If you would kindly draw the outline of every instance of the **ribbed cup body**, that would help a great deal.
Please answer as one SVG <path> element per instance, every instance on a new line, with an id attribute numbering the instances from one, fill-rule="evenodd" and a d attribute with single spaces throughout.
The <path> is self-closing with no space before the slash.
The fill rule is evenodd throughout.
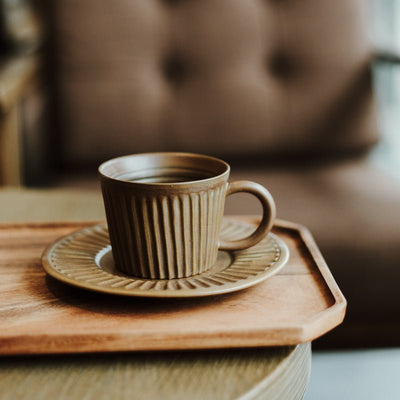
<path id="1" fill-rule="evenodd" d="M 222 222 L 227 184 L 225 180 L 205 190 L 177 190 L 145 191 L 141 191 L 128 185 L 122 186 L 106 184 L 102 181 L 102 188 L 112 249 L 116 267 L 121 271 L 127 274 L 150 279 L 171 279 L 191 276 L 203 272 L 208 269 L 215 263 L 217 256 L 219 235 Z"/>

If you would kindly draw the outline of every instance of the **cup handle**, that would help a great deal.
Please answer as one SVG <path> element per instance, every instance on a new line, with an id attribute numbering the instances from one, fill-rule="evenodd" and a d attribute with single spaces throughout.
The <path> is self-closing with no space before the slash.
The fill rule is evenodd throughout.
<path id="1" fill-rule="evenodd" d="M 271 230 L 276 213 L 275 203 L 272 196 L 268 190 L 259 184 L 251 181 L 244 180 L 242 181 L 236 181 L 229 184 L 226 196 L 239 192 L 246 192 L 255 195 L 262 204 L 263 212 L 262 220 L 256 229 L 252 234 L 245 238 L 231 241 L 220 241 L 219 246 L 219 250 L 240 250 L 248 248 L 254 245 L 263 239 L 268 233 Z"/>

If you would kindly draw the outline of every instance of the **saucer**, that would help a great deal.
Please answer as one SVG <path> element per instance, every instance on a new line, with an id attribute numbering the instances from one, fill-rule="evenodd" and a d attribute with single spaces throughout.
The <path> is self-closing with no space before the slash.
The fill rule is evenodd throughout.
<path id="1" fill-rule="evenodd" d="M 77 287 L 98 292 L 128 296 L 173 298 L 188 297 L 198 297 L 214 295 L 238 291 L 260 283 L 278 272 L 286 263 L 289 257 L 289 251 L 282 239 L 271 233 L 259 243 L 249 249 L 234 251 L 219 251 L 217 260 L 214 266 L 205 272 L 190 277 L 167 280 L 160 280 L 144 279 L 123 274 L 115 269 L 107 227 L 105 223 L 85 228 L 59 239 L 45 250 L 42 257 L 42 265 L 47 273 L 58 280 Z M 229 240 L 246 236 L 254 230 L 254 225 L 229 219 L 224 219 L 221 233 L 221 237 Z"/>

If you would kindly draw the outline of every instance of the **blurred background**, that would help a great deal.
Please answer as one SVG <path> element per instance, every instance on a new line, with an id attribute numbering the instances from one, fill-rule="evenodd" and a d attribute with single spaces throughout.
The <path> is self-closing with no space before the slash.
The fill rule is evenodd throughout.
<path id="1" fill-rule="evenodd" d="M 106 3 L 94 2 L 98 5 L 79 6 L 73 2 L 62 2 L 56 6 L 47 0 L 2 0 L 1 5 L 1 48 L 3 85 L 8 85 L 3 92 L 3 113 L 7 113 L 13 103 L 18 104 L 20 137 L 18 143 L 7 144 L 12 152 L 19 146 L 18 162 L 5 154 L 3 159 L 0 178 L 4 185 L 22 184 L 33 187 L 51 185 L 70 184 L 75 185 L 86 173 L 92 178 L 95 173 L 92 169 L 105 159 L 124 153 L 121 149 L 134 150 L 134 146 L 127 143 L 116 145 L 111 143 L 105 131 L 111 127 L 104 122 L 108 119 L 101 115 L 96 127 L 96 117 L 91 111 L 105 111 L 115 99 L 114 109 L 109 109 L 111 123 L 118 118 L 127 128 L 118 127 L 123 131 L 118 137 L 120 142 L 126 141 L 132 127 L 155 129 L 148 121 L 133 122 L 129 108 L 134 109 L 133 104 L 129 104 L 129 90 L 122 91 L 129 67 L 135 73 L 132 61 L 139 56 L 133 51 L 127 52 L 135 43 L 131 36 L 136 32 L 133 28 L 129 31 L 129 14 L 120 22 L 122 6 L 118 7 L 113 16 Z M 372 64 L 374 92 L 377 100 L 380 140 L 371 153 L 372 159 L 389 173 L 397 175 L 399 158 L 396 111 L 399 100 L 399 66 L 394 58 L 390 59 L 390 54 L 399 53 L 399 2 L 395 0 L 368 0 L 362 8 L 368 15 L 367 34 L 372 45 L 381 53 Z M 183 80 L 182 59 L 173 49 L 169 61 L 162 67 L 168 80 Z M 192 145 L 179 144 L 177 135 L 172 146 L 158 135 L 156 142 L 144 143 L 139 150 L 178 148 L 193 150 Z M 277 57 L 272 64 L 278 75 L 288 74 L 290 67 L 284 58 Z M 94 130 L 98 127 L 98 140 L 76 138 L 83 135 L 81 126 Z M 88 94 L 84 99 L 74 98 L 74 94 L 82 96 L 84 89 L 98 96 L 97 101 Z M 90 152 L 87 148 L 80 154 L 70 155 L 85 145 L 95 147 Z M 211 148 L 211 152 L 221 156 L 231 156 L 228 152 Z M 96 25 L 102 23 L 102 7 L 108 22 L 102 27 Z M 270 34 L 280 24 L 274 23 L 270 33 L 267 29 L 263 34 Z M 307 2 L 305 12 L 312 8 L 312 2 Z M 107 34 L 111 35 L 109 42 L 103 41 Z M 166 1 L 165 4 L 174 4 L 180 1 Z M 163 27 L 155 36 L 164 34 Z M 118 81 L 118 69 L 123 77 Z M 76 105 L 71 107 L 71 97 Z M 278 40 L 274 32 L 273 40 Z M 142 107 L 141 112 L 149 112 Z M 133 18 L 132 25 L 138 22 Z M 94 137 L 90 131 L 87 136 Z M 112 78 L 115 82 L 105 81 Z M 285 40 L 280 39 L 285 47 Z M 338 32 L 342 29 L 339 23 Z M 128 12 L 134 13 L 134 8 Z"/>
<path id="2" fill-rule="evenodd" d="M 135 44 L 132 36 L 136 32 L 134 28 L 129 29 L 129 14 L 120 22 L 123 6 L 118 7 L 113 16 L 106 2 L 97 2 L 84 6 L 69 2 L 61 2 L 56 6 L 47 0 L 3 0 L 0 4 L 2 75 L 3 92 L 2 99 L 3 114 L 7 114 L 15 103 L 18 109 L 18 138 L 4 143 L 0 174 L 0 181 L 4 185 L 45 186 L 91 184 L 97 164 L 108 158 L 134 151 L 136 145 L 123 142 L 138 133 L 128 133 L 131 128 L 156 129 L 147 121 L 133 121 L 130 115 L 137 105 L 128 90 L 122 90 L 129 68 L 134 76 L 138 53 L 125 51 Z M 388 173 L 398 177 L 399 165 L 399 134 L 397 136 L 400 69 L 397 57 L 400 50 L 400 13 L 398 0 L 369 0 L 360 8 L 367 13 L 368 22 L 365 33 L 373 47 L 379 54 L 371 64 L 373 89 L 377 103 L 380 140 L 370 153 L 371 159 Z M 197 150 L 192 144 L 179 143 L 180 137 L 171 137 L 176 141 L 172 145 L 159 135 L 157 139 L 139 146 L 140 151 L 177 149 L 182 150 Z M 183 80 L 186 72 L 182 70 L 182 59 L 173 48 L 170 59 L 161 69 L 168 80 Z M 125 127 L 117 126 L 123 132 L 118 135 L 120 145 L 114 145 L 105 131 L 114 129 L 112 124 L 118 118 Z M 271 68 L 277 70 L 277 74 L 288 74 L 289 64 L 278 57 Z M 104 111 L 112 105 L 114 99 L 114 108 L 109 110 L 110 126 L 105 123 L 107 118 L 90 112 Z M 208 151 L 216 155 L 232 157 L 229 152 L 211 147 Z M 96 139 L 91 131 L 87 135 L 90 139 L 81 139 L 86 135 L 81 130 L 87 127 L 92 131 L 99 130 Z M 83 99 L 75 98 L 92 89 L 96 99 L 89 95 Z M 166 27 L 159 29 L 155 36 L 165 34 Z M 86 149 L 80 154 L 75 154 L 80 146 Z M 262 33 L 269 34 L 280 24 L 275 24 L 271 30 Z M 118 81 L 118 68 L 124 77 Z M 304 9 L 312 8 L 312 2 L 308 2 Z M 103 41 L 107 34 L 111 35 L 109 42 Z M 101 28 L 102 18 L 109 21 Z M 180 1 L 166 1 L 165 4 L 174 4 Z M 257 158 L 262 159 L 263 155 L 260 151 Z M 133 17 L 132 26 L 138 22 Z M 338 33 L 343 28 L 337 24 Z M 143 106 L 140 112 L 147 112 Z M 134 13 L 134 8 L 128 12 Z"/>
<path id="3" fill-rule="evenodd" d="M 0 202 L 14 205 L 3 211 L 2 220 L 16 220 L 28 210 L 34 219 L 52 219 L 52 209 L 41 209 L 42 198 L 54 198 L 54 208 L 71 193 L 81 193 L 84 202 L 74 201 L 70 217 L 84 214 L 88 220 L 104 216 L 97 179 L 97 165 L 106 159 L 128 153 L 167 150 L 200 152 L 222 157 L 232 164 L 232 179 L 243 178 L 258 181 L 270 189 L 277 203 L 279 217 L 304 224 L 310 229 L 350 305 L 344 324 L 314 343 L 312 376 L 306 399 L 400 399 L 399 375 L 400 365 L 400 295 L 398 290 L 400 249 L 400 5 L 400 0 L 253 0 L 153 0 L 149 1 L 63 0 L 0 0 Z M 255 214 L 260 210 L 245 196 L 227 204 L 227 214 Z M 23 190 L 37 197 L 29 204 L 24 203 Z"/>
<path id="4" fill-rule="evenodd" d="M 374 161 L 381 167 L 398 179 L 400 175 L 400 136 L 398 132 L 400 124 L 400 114 L 399 110 L 400 98 L 400 67 L 398 63 L 388 63 L 380 61 L 373 65 L 373 78 L 374 90 L 377 98 L 379 127 L 382 134 L 382 139 L 375 150 L 372 155 Z M 396 0 L 382 1 L 370 0 L 369 13 L 371 42 L 379 49 L 386 50 L 390 53 L 391 52 L 400 53 L 400 2 Z"/>

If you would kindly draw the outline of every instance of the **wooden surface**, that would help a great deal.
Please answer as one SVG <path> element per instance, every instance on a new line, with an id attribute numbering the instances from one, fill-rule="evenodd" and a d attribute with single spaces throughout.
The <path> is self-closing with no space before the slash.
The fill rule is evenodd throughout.
<path id="1" fill-rule="evenodd" d="M 49 356 L 10 356 L 0 358 L 0 399 L 32 400 L 32 392 L 39 399 L 98 400 L 117 398 L 121 400 L 150 399 L 235 399 L 300 399 L 306 387 L 310 370 L 311 345 L 306 344 L 298 346 L 204 351 L 178 351 L 168 352 L 67 355 Z M 40 221 L 44 222 L 64 220 L 74 221 L 89 220 L 96 221 L 105 217 L 100 192 L 84 190 L 24 190 L 7 188 L 0 190 L 0 221 Z M 290 356 L 300 352 L 304 355 L 297 357 Z M 179 382 L 178 388 L 174 382 Z"/>
<path id="2" fill-rule="evenodd" d="M 0 222 L 49 222 L 68 221 L 72 222 L 85 221 L 97 221 L 105 218 L 104 209 L 100 190 L 66 189 L 31 189 L 11 187 L 5 187 L 0 189 Z"/>
<path id="3" fill-rule="evenodd" d="M 304 394 L 310 374 L 311 348 L 310 344 L 304 344 L 293 347 L 281 347 L 227 351 L 204 351 L 200 352 L 186 351 L 143 353 L 74 355 L 51 357 L 12 357 L 0 358 L 0 399 L 5 400 L 29 400 L 33 399 L 48 400 L 157 400 L 224 400 L 237 399 L 300 400 Z"/>
<path id="4" fill-rule="evenodd" d="M 40 257 L 45 247 L 59 237 L 82 227 L 83 223 L 33 224 L 5 224 L 0 227 L 0 317 L 3 326 L 0 332 L 0 354 L 24 354 L 136 350 L 152 350 L 289 345 L 311 341 L 342 322 L 345 310 L 345 302 L 309 233 L 296 225 L 281 222 L 273 229 L 287 244 L 291 253 L 289 263 L 275 276 L 256 286 L 237 293 L 201 299 L 176 300 L 132 299 L 89 292 L 63 284 L 47 276 L 41 266 Z"/>

